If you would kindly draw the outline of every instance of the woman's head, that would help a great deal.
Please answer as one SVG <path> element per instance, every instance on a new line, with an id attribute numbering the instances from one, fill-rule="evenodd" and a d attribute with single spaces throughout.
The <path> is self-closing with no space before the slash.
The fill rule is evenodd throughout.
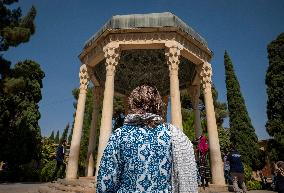
<path id="1" fill-rule="evenodd" d="M 148 85 L 143 85 L 135 88 L 131 93 L 128 99 L 128 103 L 129 111 L 130 114 L 140 114 L 151 113 L 163 116 L 164 112 L 164 105 L 162 101 L 162 99 L 158 91 L 155 87 L 147 86 Z"/>

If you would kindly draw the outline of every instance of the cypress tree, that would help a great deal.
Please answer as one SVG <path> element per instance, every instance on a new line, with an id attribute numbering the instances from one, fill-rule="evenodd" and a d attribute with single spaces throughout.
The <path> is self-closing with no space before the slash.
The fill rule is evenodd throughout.
<path id="1" fill-rule="evenodd" d="M 63 140 L 67 140 L 67 137 L 70 125 L 68 124 L 70 123 L 68 123 L 65 128 L 60 139 L 60 144 Z"/>
<path id="2" fill-rule="evenodd" d="M 50 140 L 54 140 L 54 132 L 53 130 L 49 138 Z"/>
<path id="3" fill-rule="evenodd" d="M 73 131 L 73 125 L 72 127 L 69 134 L 68 139 L 68 144 L 72 145 L 71 144 Z"/>
<path id="4" fill-rule="evenodd" d="M 226 77 L 227 99 L 228 104 L 230 129 L 231 138 L 231 142 L 236 145 L 237 149 L 241 153 L 244 162 L 250 166 L 254 166 L 258 164 L 259 148 L 257 143 L 258 139 L 255 133 L 255 129 L 252 125 L 251 120 L 248 114 L 244 99 L 241 92 L 239 82 L 235 74 L 233 65 L 231 60 L 226 50 L 224 56 L 225 73 Z"/>
<path id="5" fill-rule="evenodd" d="M 281 33 L 277 38 L 268 45 L 267 49 L 268 53 L 269 65 L 266 74 L 266 78 L 265 82 L 267 86 L 267 93 L 268 97 L 267 106 L 267 116 L 268 120 L 266 124 L 266 128 L 269 135 L 273 137 L 274 142 L 272 142 L 272 146 L 271 152 L 274 152 L 272 157 L 277 160 L 283 160 L 284 158 L 283 151 L 284 153 L 284 89 L 283 91 L 284 85 L 284 33 Z"/>
<path id="6" fill-rule="evenodd" d="M 58 130 L 54 141 L 56 141 L 54 142 L 58 144 L 60 141 L 59 140 L 60 138 L 59 134 L 59 130 Z"/>

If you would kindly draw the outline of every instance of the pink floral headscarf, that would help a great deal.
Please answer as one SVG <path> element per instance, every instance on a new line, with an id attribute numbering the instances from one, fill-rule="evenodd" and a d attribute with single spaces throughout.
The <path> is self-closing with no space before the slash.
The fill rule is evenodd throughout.
<path id="1" fill-rule="evenodd" d="M 202 154 L 206 154 L 208 151 L 209 147 L 207 142 L 206 141 L 206 137 L 202 135 L 200 138 L 200 141 L 198 145 L 198 152 L 199 150 Z"/>

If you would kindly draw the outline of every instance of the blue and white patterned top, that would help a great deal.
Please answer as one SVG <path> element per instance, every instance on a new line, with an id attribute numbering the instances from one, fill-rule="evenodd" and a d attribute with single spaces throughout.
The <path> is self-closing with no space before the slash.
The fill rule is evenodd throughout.
<path id="1" fill-rule="evenodd" d="M 101 161 L 99 172 L 97 179 L 97 184 L 96 193 L 126 193 L 130 192 L 134 193 L 154 193 L 163 192 L 165 193 L 172 192 L 172 156 L 173 158 L 172 149 L 172 138 L 171 129 L 168 124 L 162 123 L 153 128 L 148 128 L 144 126 L 127 124 L 114 131 L 110 138 Z"/>

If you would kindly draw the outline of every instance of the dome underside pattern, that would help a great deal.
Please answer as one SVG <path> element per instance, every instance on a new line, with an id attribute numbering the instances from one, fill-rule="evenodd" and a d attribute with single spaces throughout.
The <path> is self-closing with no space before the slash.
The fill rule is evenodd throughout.
<path id="1" fill-rule="evenodd" d="M 169 68 L 165 58 L 165 51 L 162 49 L 151 49 L 143 50 L 137 49 L 139 50 L 125 50 L 121 52 L 120 59 L 118 64 L 116 68 L 114 89 L 117 92 L 124 95 L 128 95 L 133 89 L 140 85 L 145 84 L 155 86 L 160 92 L 162 96 L 169 95 L 170 85 Z M 192 83 L 196 75 L 195 64 L 185 58 L 181 56 L 180 59 L 179 69 L 179 73 L 180 89 L 185 89 L 188 85 Z M 106 72 L 105 65 L 105 60 L 103 60 L 95 66 L 93 71 L 96 78 L 101 86 L 103 86 L 105 81 Z"/>

